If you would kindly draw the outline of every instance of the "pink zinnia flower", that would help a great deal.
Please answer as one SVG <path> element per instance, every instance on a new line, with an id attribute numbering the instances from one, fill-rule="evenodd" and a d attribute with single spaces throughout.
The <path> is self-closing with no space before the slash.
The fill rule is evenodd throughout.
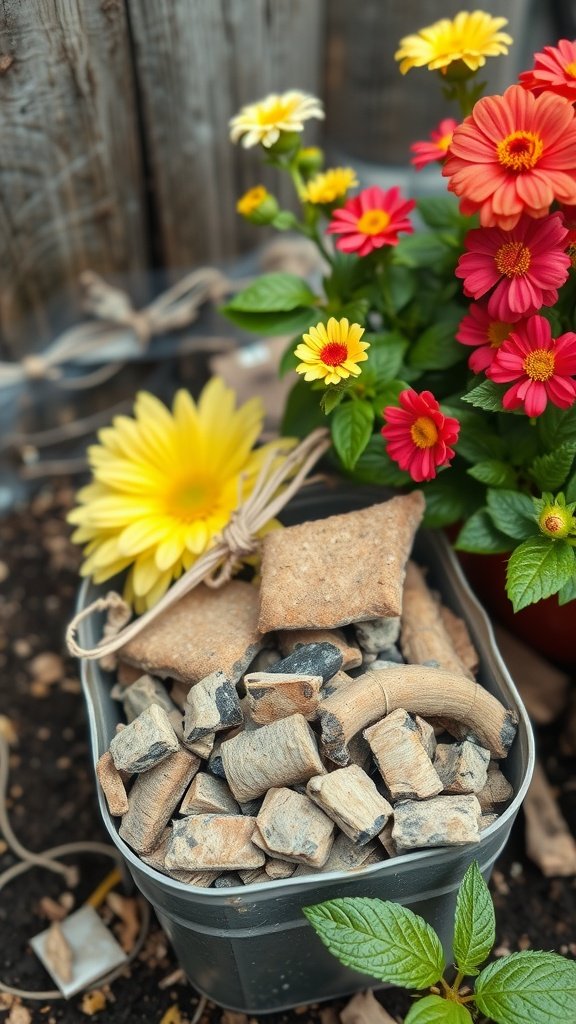
<path id="1" fill-rule="evenodd" d="M 434 479 L 437 467 L 447 465 L 456 452 L 449 446 L 457 441 L 460 425 L 457 419 L 443 415 L 437 401 L 431 392 L 425 391 L 419 394 L 410 388 L 399 393 L 400 408 L 390 405 L 383 410 L 383 416 L 386 422 L 381 432 L 388 442 L 386 446 L 388 455 L 417 482 Z"/>
<path id="2" fill-rule="evenodd" d="M 576 42 L 563 39 L 558 41 L 557 46 L 547 46 L 534 55 L 534 67 L 520 74 L 519 81 L 524 88 L 538 95 L 546 91 L 554 93 L 567 99 L 572 103 L 576 103 Z"/>
<path id="3" fill-rule="evenodd" d="M 517 382 L 503 395 L 504 409 L 513 410 L 523 406 L 527 416 L 537 416 L 543 413 L 548 401 L 562 409 L 570 408 L 576 400 L 576 384 L 571 375 L 576 373 L 576 334 L 570 332 L 553 339 L 549 322 L 543 316 L 533 316 L 517 326 L 498 351 L 492 364 L 487 371 L 487 376 L 497 383 Z"/>
<path id="4" fill-rule="evenodd" d="M 410 161 L 418 172 L 429 163 L 445 161 L 454 130 L 459 123 L 454 119 L 448 118 L 442 120 L 436 129 L 432 130 L 429 136 L 430 141 L 416 141 L 410 145 L 411 152 L 415 154 Z"/>
<path id="5" fill-rule="evenodd" d="M 500 346 L 508 337 L 513 327 L 513 323 L 497 320 L 491 317 L 485 305 L 472 303 L 468 313 L 461 321 L 455 338 L 462 344 L 474 347 L 475 351 L 471 353 L 468 362 L 470 369 L 475 373 L 479 373 L 485 370 L 491 365 Z"/>
<path id="6" fill-rule="evenodd" d="M 489 227 L 498 226 L 508 231 L 517 224 L 523 212 L 539 219 L 547 214 L 554 199 L 564 203 L 576 204 L 576 120 L 572 106 L 568 100 L 549 92 L 537 97 L 520 86 L 514 84 L 501 96 L 485 97 L 477 102 L 471 114 L 455 129 L 448 156 L 441 173 L 450 178 L 448 189 L 461 197 L 460 209 L 464 215 L 479 212 L 481 225 Z"/>
<path id="7" fill-rule="evenodd" d="M 468 251 L 460 257 L 455 274 L 464 281 L 464 291 L 467 296 L 477 299 L 491 292 L 487 305 L 489 315 L 496 320 L 514 322 L 535 312 L 542 307 L 555 304 L 558 298 L 558 289 L 567 279 L 571 260 L 565 251 L 567 234 L 561 213 L 555 213 L 539 220 L 534 220 L 525 215 L 511 231 L 505 231 L 499 228 L 472 229 L 466 236 L 465 245 Z"/>
<path id="8" fill-rule="evenodd" d="M 413 233 L 413 227 L 407 215 L 415 206 L 414 200 L 405 200 L 397 187 L 385 191 L 376 186 L 372 186 L 350 199 L 341 207 L 334 211 L 332 220 L 327 229 L 327 233 L 342 235 L 335 244 L 339 250 L 364 256 L 386 245 L 397 245 L 399 231 Z"/>

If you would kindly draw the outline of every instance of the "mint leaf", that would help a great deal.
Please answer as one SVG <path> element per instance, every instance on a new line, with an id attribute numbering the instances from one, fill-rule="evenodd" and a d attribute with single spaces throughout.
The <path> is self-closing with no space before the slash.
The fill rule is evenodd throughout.
<path id="1" fill-rule="evenodd" d="M 529 950 L 515 953 L 489 965 L 478 977 L 475 989 L 475 1001 L 481 1012 L 500 1024 L 568 1024 L 576 1019 L 576 964 L 554 953 Z"/>
<path id="2" fill-rule="evenodd" d="M 543 414 L 538 418 L 537 425 L 538 432 L 546 449 L 552 450 L 566 442 L 576 442 L 576 405 L 567 410 L 562 410 L 548 402 L 547 407 Z"/>
<path id="3" fill-rule="evenodd" d="M 391 332 L 364 336 L 371 346 L 367 353 L 368 357 L 367 367 L 371 370 L 377 386 L 380 379 L 383 382 L 395 378 L 402 364 L 403 357 L 408 345 L 408 340 L 398 333 Z"/>
<path id="4" fill-rule="evenodd" d="M 398 397 L 401 392 L 409 388 L 409 384 L 404 381 L 394 379 L 377 386 L 377 390 L 375 395 L 372 399 L 372 405 L 377 416 L 382 419 L 384 409 L 388 406 L 399 406 Z"/>
<path id="5" fill-rule="evenodd" d="M 556 594 L 572 577 L 576 570 L 576 556 L 574 550 L 566 540 L 555 540 L 539 535 L 530 538 L 518 546 L 511 555 L 507 567 L 506 590 L 516 612 L 529 605 Z"/>
<path id="6" fill-rule="evenodd" d="M 511 539 L 503 534 L 495 527 L 487 509 L 483 508 L 473 514 L 463 526 L 454 544 L 457 550 L 481 554 L 509 552 L 513 546 Z"/>
<path id="7" fill-rule="evenodd" d="M 421 334 L 411 348 L 409 358 L 410 365 L 421 370 L 439 370 L 446 369 L 465 359 L 468 354 L 465 349 L 455 338 L 455 334 L 462 315 L 461 308 L 448 307 L 437 323 L 433 323 Z"/>
<path id="8" fill-rule="evenodd" d="M 462 401 L 485 410 L 495 412 L 502 412 L 502 396 L 504 392 L 504 388 L 489 380 L 484 380 L 467 393 L 462 396 Z"/>
<path id="9" fill-rule="evenodd" d="M 422 989 L 434 984 L 443 974 L 445 962 L 441 943 L 435 931 L 420 917 L 398 904 L 369 898 L 343 898 L 304 908 L 303 912 L 325 945 L 343 964 L 379 980 L 400 986 Z"/>
<path id="10" fill-rule="evenodd" d="M 528 496 L 512 490 L 489 490 L 487 494 L 487 504 L 489 513 L 497 529 L 508 536 L 518 540 L 523 540 L 538 532 L 532 500 Z"/>
<path id="11" fill-rule="evenodd" d="M 565 442 L 553 451 L 535 458 L 529 470 L 531 476 L 541 490 L 556 490 L 561 487 L 571 468 L 576 450 L 576 442 Z"/>
<path id="12" fill-rule="evenodd" d="M 310 305 L 316 303 L 316 297 L 303 278 L 293 274 L 285 273 L 272 273 L 261 275 L 243 290 L 235 294 L 225 307 L 225 311 L 254 312 L 292 311 L 298 307 Z"/>
<path id="13" fill-rule="evenodd" d="M 418 199 L 417 204 L 418 212 L 427 226 L 434 228 L 453 228 L 462 227 L 468 223 L 467 219 L 460 214 L 458 200 L 451 196 L 437 196 Z"/>
<path id="14" fill-rule="evenodd" d="M 489 459 L 477 463 L 476 465 L 467 470 L 468 474 L 477 480 L 488 485 L 500 488 L 514 488 L 516 481 L 516 475 L 512 467 L 506 463 L 496 459 Z"/>
<path id="15" fill-rule="evenodd" d="M 392 254 L 392 265 L 401 265 L 409 268 L 426 267 L 436 267 L 440 264 L 444 264 L 450 250 L 434 233 L 418 233 L 401 239 Z"/>
<path id="16" fill-rule="evenodd" d="M 458 440 L 458 455 L 474 464 L 490 459 L 503 459 L 506 454 L 511 458 L 511 453 L 502 440 L 490 427 L 486 417 L 464 406 L 441 402 L 441 408 L 443 413 L 458 419 L 461 427 Z"/>
<path id="17" fill-rule="evenodd" d="M 341 402 L 345 394 L 345 389 L 332 386 L 327 386 L 321 398 L 321 407 L 325 415 L 329 415 Z"/>
<path id="18" fill-rule="evenodd" d="M 430 995 L 412 1004 L 403 1024 L 471 1024 L 472 1018 L 466 1007 L 437 995 Z"/>
<path id="19" fill-rule="evenodd" d="M 401 487 L 412 482 L 408 473 L 399 469 L 397 463 L 390 459 L 385 449 L 384 439 L 379 434 L 371 436 L 369 442 L 357 461 L 353 471 L 353 479 L 360 483 L 396 487 Z"/>
<path id="20" fill-rule="evenodd" d="M 397 312 L 404 308 L 413 297 L 416 291 L 417 285 L 417 280 L 415 275 L 407 267 L 401 266 L 390 265 L 385 271 L 389 294 L 391 298 L 391 302 L 395 312 Z"/>
<path id="21" fill-rule="evenodd" d="M 253 332 L 266 336 L 301 334 L 324 318 L 319 309 L 308 307 L 298 307 L 288 312 L 246 312 L 234 309 L 230 305 L 220 307 L 220 311 L 233 323 L 242 330 Z"/>
<path id="22" fill-rule="evenodd" d="M 568 482 L 565 491 L 566 502 L 570 503 L 576 501 L 576 473 L 574 473 Z"/>
<path id="23" fill-rule="evenodd" d="M 331 423 L 331 428 L 333 444 L 345 469 L 352 470 L 367 445 L 372 433 L 374 417 L 374 412 L 371 405 L 367 402 L 359 400 L 352 400 L 339 405 L 335 411 Z"/>
<path id="24" fill-rule="evenodd" d="M 560 606 L 564 605 L 576 599 L 576 573 L 569 581 L 564 584 L 558 593 L 558 602 Z"/>
<path id="25" fill-rule="evenodd" d="M 478 966 L 486 960 L 495 942 L 495 917 L 493 905 L 487 885 L 482 876 L 477 862 L 473 861 L 467 870 L 457 895 L 453 949 L 459 971 L 468 976 L 476 975 Z"/>

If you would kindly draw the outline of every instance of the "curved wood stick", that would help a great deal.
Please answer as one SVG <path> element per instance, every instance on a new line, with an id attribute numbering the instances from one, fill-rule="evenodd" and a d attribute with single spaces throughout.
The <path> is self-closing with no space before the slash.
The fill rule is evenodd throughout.
<path id="1" fill-rule="evenodd" d="M 399 708 L 421 716 L 448 717 L 465 724 L 491 752 L 497 758 L 506 756 L 515 736 L 518 719 L 515 713 L 507 709 L 483 687 L 460 675 L 440 669 L 410 665 L 406 665 L 381 671 L 369 671 L 324 700 L 318 711 L 322 732 L 321 742 L 326 756 L 338 765 L 347 765 L 350 759 L 347 745 L 351 738 L 361 730 Z"/>

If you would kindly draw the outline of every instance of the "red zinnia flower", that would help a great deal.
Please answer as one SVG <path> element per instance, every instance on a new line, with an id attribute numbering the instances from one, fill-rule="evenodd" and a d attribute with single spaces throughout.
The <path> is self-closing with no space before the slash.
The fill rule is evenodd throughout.
<path id="1" fill-rule="evenodd" d="M 517 326 L 498 351 L 486 375 L 499 384 L 517 381 L 503 396 L 504 409 L 515 410 L 523 405 L 527 416 L 537 416 L 544 412 L 548 401 L 562 409 L 570 408 L 576 400 L 576 384 L 571 375 L 576 373 L 576 334 L 570 332 L 553 339 L 549 322 L 543 316 L 533 316 Z"/>
<path id="2" fill-rule="evenodd" d="M 534 55 L 534 68 L 523 72 L 519 75 L 519 82 L 526 89 L 538 95 L 546 91 L 554 93 L 576 103 L 576 42 L 563 39 L 558 41 L 557 46 L 545 46 L 542 51 Z"/>
<path id="3" fill-rule="evenodd" d="M 441 173 L 450 178 L 448 189 L 461 197 L 460 207 L 463 214 L 479 212 L 481 225 L 489 227 L 496 226 L 509 230 L 516 225 L 524 211 L 534 218 L 545 216 L 554 199 L 566 203 L 576 203 L 576 118 L 571 104 L 561 97 L 548 92 L 538 97 L 515 84 L 502 95 L 486 97 L 478 101 L 469 117 L 455 129 L 448 156 Z"/>
<path id="4" fill-rule="evenodd" d="M 336 247 L 343 252 L 354 253 L 363 256 L 386 245 L 397 245 L 399 231 L 413 233 L 413 227 L 407 215 L 415 206 L 414 200 L 405 200 L 397 187 L 385 191 L 376 186 L 372 186 L 350 199 L 341 207 L 334 211 L 332 220 L 327 229 L 327 233 L 343 235 L 336 241 Z"/>
<path id="5" fill-rule="evenodd" d="M 472 303 L 468 313 L 461 321 L 455 338 L 462 344 L 475 347 L 475 351 L 469 357 L 468 364 L 473 373 L 479 373 L 487 369 L 491 365 L 500 346 L 508 337 L 514 325 L 508 322 L 497 320 L 490 316 L 485 305 Z"/>
<path id="6" fill-rule="evenodd" d="M 464 291 L 467 296 L 478 299 L 491 291 L 487 306 L 489 315 L 496 320 L 514 322 L 535 312 L 542 307 L 555 304 L 558 298 L 557 290 L 567 279 L 571 260 L 565 251 L 567 232 L 560 212 L 539 220 L 533 220 L 525 214 L 511 231 L 505 231 L 499 228 L 472 229 L 466 236 L 465 245 L 468 251 L 461 256 L 455 274 L 464 281 Z"/>
<path id="7" fill-rule="evenodd" d="M 410 159 L 417 172 L 430 163 L 445 160 L 452 139 L 453 133 L 458 124 L 456 120 L 448 118 L 442 120 L 436 129 L 431 132 L 429 137 L 431 141 L 416 141 L 410 145 L 410 150 L 416 155 Z"/>
<path id="8" fill-rule="evenodd" d="M 386 446 L 388 455 L 417 482 L 433 479 L 436 475 L 436 467 L 447 465 L 456 452 L 449 446 L 457 441 L 460 425 L 457 419 L 443 415 L 437 401 L 431 392 L 425 391 L 419 394 L 410 388 L 399 393 L 400 408 L 393 406 L 386 407 L 382 412 L 386 423 L 381 432 L 388 442 Z"/>

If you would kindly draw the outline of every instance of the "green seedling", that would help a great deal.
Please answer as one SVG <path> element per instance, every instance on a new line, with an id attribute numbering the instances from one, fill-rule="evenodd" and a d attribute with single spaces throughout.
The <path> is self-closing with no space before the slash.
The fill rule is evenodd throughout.
<path id="1" fill-rule="evenodd" d="M 421 991 L 405 1019 L 405 1024 L 471 1024 L 483 1017 L 500 1024 L 574 1024 L 576 1020 L 576 963 L 551 952 L 527 950 L 497 960 L 480 969 L 488 958 L 495 941 L 495 914 L 489 891 L 475 860 L 466 872 L 457 897 L 453 946 L 454 964 L 447 972 L 441 941 L 433 928 L 418 915 L 396 903 L 370 898 L 341 898 L 304 908 L 304 914 L 330 952 L 346 965 L 379 981 Z"/>

